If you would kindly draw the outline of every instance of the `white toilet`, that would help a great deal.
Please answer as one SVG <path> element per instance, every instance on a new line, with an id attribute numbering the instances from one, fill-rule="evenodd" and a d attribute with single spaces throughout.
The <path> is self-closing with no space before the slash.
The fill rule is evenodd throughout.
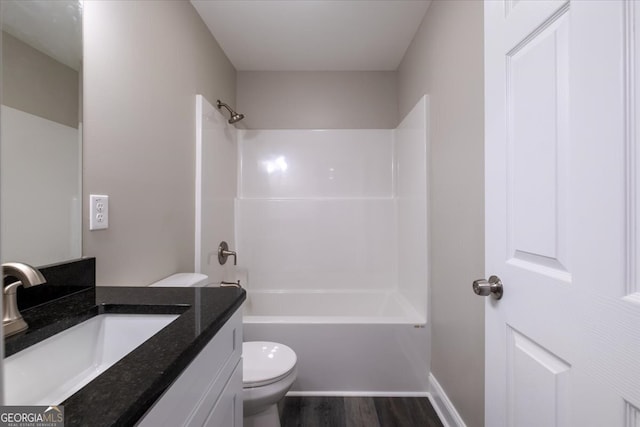
<path id="1" fill-rule="evenodd" d="M 295 380 L 297 372 L 296 366 L 297 357 L 294 351 L 288 346 L 273 342 L 256 341 L 243 343 L 243 391 L 244 427 L 280 427 L 280 423 L 277 404 L 286 394 Z M 196 273 L 178 273 L 153 283 L 148 286 L 161 287 L 188 287 L 207 286 L 208 276 Z"/>
<path id="2" fill-rule="evenodd" d="M 159 281 L 153 283 L 148 286 L 156 287 L 203 287 L 207 285 L 208 277 L 207 275 L 196 273 L 178 273 L 167 277 Z"/>
<path id="3" fill-rule="evenodd" d="M 277 404 L 285 395 L 295 380 L 297 372 L 296 368 L 297 356 L 291 348 L 283 344 L 261 341 L 243 342 L 243 394 L 244 416 L 244 427 L 280 427 Z"/>

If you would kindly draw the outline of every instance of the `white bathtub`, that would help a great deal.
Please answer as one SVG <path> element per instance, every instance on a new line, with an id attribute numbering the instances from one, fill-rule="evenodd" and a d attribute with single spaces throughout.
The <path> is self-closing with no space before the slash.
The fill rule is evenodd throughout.
<path id="1" fill-rule="evenodd" d="M 401 294 L 391 292 L 335 291 L 249 291 L 244 306 L 244 341 L 265 340 L 284 343 L 294 349 L 298 356 L 298 377 L 290 393 L 296 395 L 425 395 L 428 388 L 430 330 L 425 320 Z"/>

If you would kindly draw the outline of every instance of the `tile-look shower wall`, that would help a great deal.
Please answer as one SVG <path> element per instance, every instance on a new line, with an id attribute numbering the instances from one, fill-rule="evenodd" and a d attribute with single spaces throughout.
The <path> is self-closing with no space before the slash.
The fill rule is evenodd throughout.
<path id="1" fill-rule="evenodd" d="M 312 198 L 325 197 L 348 198 L 375 197 L 392 197 L 392 130 L 387 130 L 246 130 L 240 131 L 242 158 L 241 171 L 240 198 Z"/>
<path id="2" fill-rule="evenodd" d="M 329 289 L 353 289 L 362 290 L 389 289 L 396 281 L 395 210 L 393 196 L 393 134 L 391 130 L 253 130 L 239 132 L 241 166 L 236 228 L 238 240 L 239 264 L 249 271 L 248 289 L 287 289 L 306 290 Z"/>
<path id="3" fill-rule="evenodd" d="M 411 302 L 419 313 L 426 313 L 428 293 L 427 212 L 427 100 L 424 96 L 395 130 L 242 130 L 238 137 L 241 166 L 236 229 L 241 266 L 249 272 L 248 288 L 252 289 L 339 290 L 398 290 Z"/>

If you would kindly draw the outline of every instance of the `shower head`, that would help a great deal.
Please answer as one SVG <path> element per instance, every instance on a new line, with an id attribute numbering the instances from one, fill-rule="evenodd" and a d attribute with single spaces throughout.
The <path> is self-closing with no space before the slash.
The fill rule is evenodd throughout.
<path id="1" fill-rule="evenodd" d="M 224 103 L 219 100 L 217 100 L 217 106 L 219 110 L 221 107 L 225 107 L 228 110 L 230 114 L 230 118 L 227 123 L 233 124 L 243 119 L 244 115 L 236 112 L 232 109 L 225 103 Z"/>
<path id="2" fill-rule="evenodd" d="M 234 113 L 231 117 L 228 122 L 231 124 L 235 123 L 243 119 L 244 118 L 244 114 Z"/>

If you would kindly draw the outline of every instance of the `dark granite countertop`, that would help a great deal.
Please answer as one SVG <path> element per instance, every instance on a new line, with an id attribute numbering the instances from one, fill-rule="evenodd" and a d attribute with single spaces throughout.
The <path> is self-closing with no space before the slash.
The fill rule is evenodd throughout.
<path id="1" fill-rule="evenodd" d="M 233 288 L 160 288 L 138 287 L 98 287 L 84 290 L 46 304 L 26 310 L 22 314 L 30 326 L 29 330 L 5 340 L 5 357 L 89 318 L 101 313 L 181 314 L 178 318 L 99 376 L 64 402 L 66 426 L 125 426 L 134 425 L 181 373 L 239 307 L 246 297 L 245 290 Z"/>

